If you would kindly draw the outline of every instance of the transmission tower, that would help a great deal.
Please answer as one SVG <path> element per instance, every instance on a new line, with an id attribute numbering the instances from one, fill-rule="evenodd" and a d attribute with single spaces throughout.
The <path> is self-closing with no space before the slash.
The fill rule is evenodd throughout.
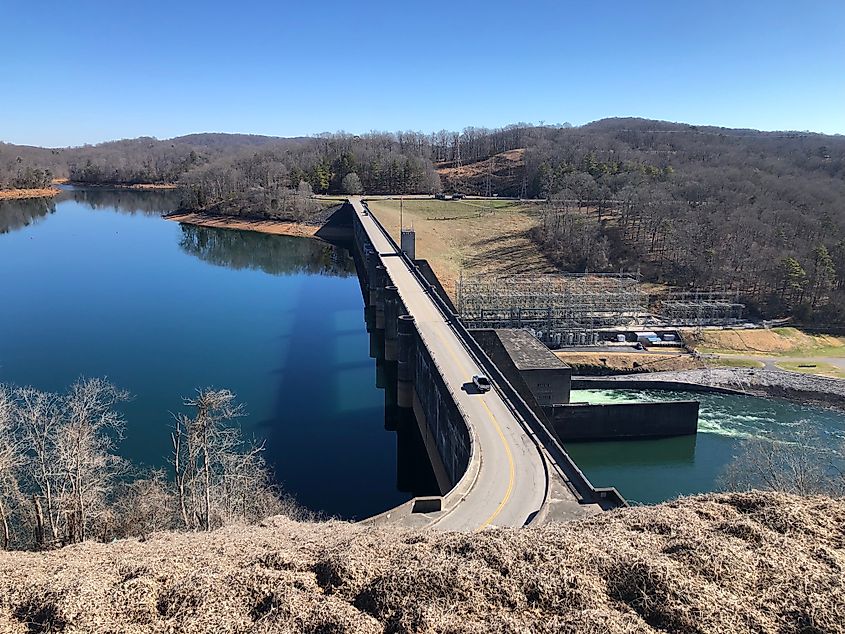
<path id="1" fill-rule="evenodd" d="M 456 137 L 456 167 L 462 167 L 462 163 L 460 149 L 460 136 L 459 133 Z"/>
<path id="2" fill-rule="evenodd" d="M 485 192 L 485 196 L 489 199 L 492 195 L 492 189 L 491 185 L 492 175 L 492 167 L 494 159 L 496 158 L 492 157 L 488 161 L 488 167 L 486 175 Z"/>

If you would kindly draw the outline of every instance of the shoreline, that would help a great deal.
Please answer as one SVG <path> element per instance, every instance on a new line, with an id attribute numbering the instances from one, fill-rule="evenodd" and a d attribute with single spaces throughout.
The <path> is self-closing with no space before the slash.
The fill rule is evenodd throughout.
<path id="1" fill-rule="evenodd" d="M 146 191 L 163 190 L 176 190 L 179 186 L 174 183 L 137 183 L 133 184 L 115 183 L 89 183 L 74 181 L 64 181 L 64 184 L 80 188 L 103 189 L 111 189 L 134 190 Z"/>
<path id="2" fill-rule="evenodd" d="M 42 198 L 53 197 L 59 194 L 61 190 L 57 188 L 50 187 L 50 188 L 15 189 L 7 190 L 0 190 L 0 200 L 15 200 L 35 198 Z"/>
<path id="3" fill-rule="evenodd" d="M 314 238 L 320 226 L 288 221 L 242 218 L 235 216 L 218 215 L 199 212 L 176 212 L 162 216 L 167 220 L 198 226 L 249 231 L 274 235 Z"/>

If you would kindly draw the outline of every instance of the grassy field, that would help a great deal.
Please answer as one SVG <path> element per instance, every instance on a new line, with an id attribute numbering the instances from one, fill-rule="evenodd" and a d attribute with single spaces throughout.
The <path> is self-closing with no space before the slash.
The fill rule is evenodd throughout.
<path id="1" fill-rule="evenodd" d="M 819 361 L 809 363 L 805 361 L 782 361 L 775 364 L 779 369 L 806 374 L 810 374 L 834 378 L 845 379 L 845 371 L 829 363 Z"/>
<path id="2" fill-rule="evenodd" d="M 828 335 L 815 335 L 804 333 L 794 327 L 766 329 L 706 330 L 698 332 L 684 331 L 685 340 L 699 352 L 721 354 L 734 354 L 738 353 L 769 356 L 836 357 L 845 357 L 845 338 Z"/>
<path id="3" fill-rule="evenodd" d="M 520 201 L 467 199 L 456 201 L 445 201 L 430 199 L 410 199 L 403 202 L 403 221 L 405 226 L 416 229 L 416 255 L 429 261 L 448 293 L 454 298 L 456 283 L 461 271 L 471 274 L 489 273 L 494 274 L 547 273 L 554 272 L 555 268 L 539 250 L 527 234 L 537 221 L 534 204 Z M 367 201 L 371 210 L 398 241 L 399 234 L 400 199 L 378 200 Z"/>
<path id="4" fill-rule="evenodd" d="M 762 368 L 766 365 L 763 362 L 751 359 L 736 358 L 728 357 L 718 357 L 720 358 L 707 359 L 705 363 L 709 366 L 735 368 L 753 368 L 757 369 Z"/>

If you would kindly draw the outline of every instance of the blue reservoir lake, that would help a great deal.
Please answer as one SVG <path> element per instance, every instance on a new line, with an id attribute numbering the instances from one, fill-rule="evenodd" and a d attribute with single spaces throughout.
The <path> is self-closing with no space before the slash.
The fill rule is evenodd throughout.
<path id="1" fill-rule="evenodd" d="M 362 295 L 349 252 L 317 240 L 182 225 L 161 218 L 161 213 L 175 209 L 179 199 L 168 193 L 71 189 L 54 200 L 11 201 L 0 204 L 0 382 L 61 392 L 80 376 L 105 376 L 135 396 L 122 408 L 128 424 L 118 452 L 138 466 L 161 467 L 169 459 L 171 415 L 196 388 L 207 386 L 233 389 L 249 415 L 239 420 L 246 436 L 266 441 L 266 456 L 283 488 L 306 507 L 333 516 L 356 519 L 378 513 L 430 489 L 425 474 L 418 479 L 399 474 L 398 453 L 416 463 L 419 456 L 411 424 L 402 435 L 386 429 L 385 391 L 376 387 L 376 365 L 365 324 Z"/>

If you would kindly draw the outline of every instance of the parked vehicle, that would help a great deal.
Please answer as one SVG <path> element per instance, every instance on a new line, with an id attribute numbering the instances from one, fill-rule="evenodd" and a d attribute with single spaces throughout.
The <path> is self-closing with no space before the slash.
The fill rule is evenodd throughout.
<path id="1" fill-rule="evenodd" d="M 480 392 L 485 392 L 489 391 L 492 387 L 492 383 L 485 375 L 481 374 L 477 374 L 472 377 L 472 381 L 476 388 Z"/>

